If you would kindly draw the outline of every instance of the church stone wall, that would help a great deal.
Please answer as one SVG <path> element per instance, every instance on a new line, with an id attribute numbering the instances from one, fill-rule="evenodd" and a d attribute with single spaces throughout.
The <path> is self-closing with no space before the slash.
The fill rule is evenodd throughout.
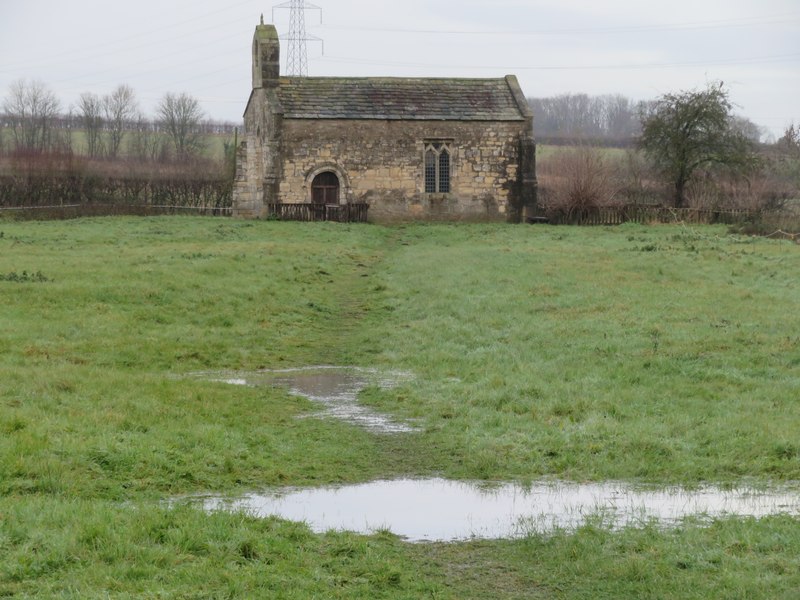
<path id="1" fill-rule="evenodd" d="M 282 203 L 311 202 L 311 179 L 321 171 L 335 171 L 341 180 L 340 202 L 368 202 L 370 221 L 384 221 L 420 219 L 473 220 L 508 220 L 518 188 L 519 155 L 522 141 L 530 139 L 529 123 L 525 121 L 425 121 L 302 119 L 284 119 L 281 135 L 281 177 L 277 194 Z M 424 142 L 430 140 L 450 141 L 452 149 L 451 193 L 426 195 L 424 179 Z"/>
<path id="2" fill-rule="evenodd" d="M 266 215 L 265 204 L 279 202 L 278 193 L 278 183 L 281 174 L 280 169 L 281 133 L 282 117 L 268 107 L 277 106 L 277 97 L 273 89 L 255 89 L 252 95 L 244 116 L 245 128 L 244 139 L 237 151 L 237 167 L 234 185 L 234 217 L 261 217 Z"/>
<path id="3" fill-rule="evenodd" d="M 370 221 L 425 219 L 519 221 L 536 202 L 535 147 L 532 136 L 532 116 L 515 77 L 494 80 L 363 78 L 280 78 L 280 40 L 275 26 L 262 21 L 253 37 L 252 91 L 245 113 L 245 139 L 237 153 L 237 171 L 233 194 L 234 216 L 255 218 L 266 217 L 270 203 L 307 203 L 312 201 L 312 181 L 320 172 L 331 171 L 338 175 L 340 186 L 339 202 L 368 202 Z M 425 194 L 425 142 L 446 142 L 451 151 L 449 193 Z"/>

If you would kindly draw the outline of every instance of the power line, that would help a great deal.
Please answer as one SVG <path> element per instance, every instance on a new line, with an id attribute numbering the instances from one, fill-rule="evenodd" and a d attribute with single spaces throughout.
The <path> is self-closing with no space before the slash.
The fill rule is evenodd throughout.
<path id="1" fill-rule="evenodd" d="M 344 57 L 325 57 L 318 59 L 327 62 L 394 67 L 425 68 L 450 69 L 524 71 L 529 70 L 555 71 L 564 70 L 629 70 L 659 68 L 669 68 L 689 66 L 723 66 L 756 64 L 778 62 L 792 62 L 800 59 L 800 53 L 755 57 L 747 57 L 727 59 L 655 63 L 623 64 L 591 65 L 540 65 L 536 66 L 482 65 L 466 65 L 394 62 L 374 61 L 365 59 Z"/>
<path id="2" fill-rule="evenodd" d="M 380 27 L 333 26 L 327 25 L 323 29 L 346 31 L 360 31 L 380 33 L 403 33 L 445 35 L 527 36 L 588 35 L 595 35 L 650 32 L 659 31 L 712 29 L 748 27 L 762 25 L 784 25 L 792 21 L 800 19 L 800 12 L 793 12 L 774 15 L 731 19 L 665 24 L 661 25 L 653 24 L 609 27 L 579 28 L 553 28 L 529 30 L 472 30 L 426 29 Z"/>

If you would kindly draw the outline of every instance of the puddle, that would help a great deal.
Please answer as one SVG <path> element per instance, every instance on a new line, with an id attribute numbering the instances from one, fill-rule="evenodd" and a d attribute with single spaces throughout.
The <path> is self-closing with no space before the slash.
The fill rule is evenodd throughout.
<path id="1" fill-rule="evenodd" d="M 489 487 L 481 484 L 434 479 L 381 481 L 351 486 L 304 489 L 288 489 L 260 495 L 252 494 L 234 499 L 211 497 L 197 499 L 206 510 L 240 510 L 259 516 L 276 516 L 290 520 L 306 522 L 314 531 L 344 530 L 367 534 L 384 528 L 412 542 L 512 538 L 534 533 L 548 533 L 558 529 L 573 530 L 593 518 L 612 529 L 654 521 L 665 526 L 678 524 L 683 517 L 760 516 L 783 513 L 800 516 L 800 486 L 760 490 L 744 488 L 727 490 L 709 487 L 690 490 L 674 487 L 651 490 L 635 488 L 622 482 L 588 484 L 548 481 L 525 486 L 510 484 Z"/>
<path id="2" fill-rule="evenodd" d="M 761 517 L 774 514 L 800 515 L 800 483 L 764 489 L 748 488 L 719 489 L 711 486 L 688 490 L 679 487 L 643 488 L 620 482 L 581 484 L 548 480 L 529 485 L 458 482 L 441 479 L 417 480 L 404 479 L 349 486 L 302 489 L 290 488 L 235 498 L 216 496 L 192 498 L 189 502 L 200 502 L 206 510 L 230 510 L 245 511 L 258 516 L 274 516 L 307 523 L 314 531 L 345 530 L 368 534 L 384 528 L 412 542 L 512 538 L 536 533 L 545 534 L 561 529 L 570 531 L 592 520 L 612 529 L 654 521 L 666 527 L 677 524 L 686 517 L 712 518 L 726 516 Z M 360 391 L 369 386 L 391 388 L 409 377 L 402 373 L 384 373 L 370 369 L 331 366 L 249 372 L 221 372 L 196 374 L 215 381 L 244 386 L 280 386 L 319 405 L 322 409 L 310 416 L 338 418 L 376 433 L 405 433 L 419 431 L 414 425 L 380 413 L 360 404 L 357 398 Z"/>
<path id="3" fill-rule="evenodd" d="M 234 372 L 212 374 L 213 380 L 235 385 L 259 386 L 264 385 L 287 387 L 292 394 L 307 398 L 321 405 L 323 409 L 309 416 L 337 418 L 359 426 L 376 433 L 412 433 L 420 430 L 411 424 L 380 413 L 359 403 L 357 397 L 359 392 L 368 386 L 376 385 L 383 389 L 388 389 L 397 385 L 409 376 L 402 373 L 383 373 L 376 370 L 351 367 L 320 366 L 295 369 L 255 371 L 250 373 Z"/>

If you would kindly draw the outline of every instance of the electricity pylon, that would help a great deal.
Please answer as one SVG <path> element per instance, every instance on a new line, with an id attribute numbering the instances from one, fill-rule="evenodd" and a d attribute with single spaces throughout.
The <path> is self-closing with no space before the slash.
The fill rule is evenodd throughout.
<path id="1" fill-rule="evenodd" d="M 305 28 L 305 10 L 320 10 L 320 23 L 321 21 L 321 8 L 304 0 L 291 0 L 273 7 L 273 23 L 274 21 L 274 9 L 290 8 L 290 20 L 289 33 L 280 37 L 289 40 L 287 56 L 287 76 L 306 77 L 308 74 L 307 41 L 323 41 L 319 37 L 307 35 Z"/>

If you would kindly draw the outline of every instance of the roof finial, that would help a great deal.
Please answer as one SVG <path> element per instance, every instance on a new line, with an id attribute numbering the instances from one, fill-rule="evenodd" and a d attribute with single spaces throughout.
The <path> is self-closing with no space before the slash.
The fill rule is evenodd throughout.
<path id="1" fill-rule="evenodd" d="M 263 25 L 264 25 L 264 17 L 262 12 L 260 19 L 260 24 Z"/>

